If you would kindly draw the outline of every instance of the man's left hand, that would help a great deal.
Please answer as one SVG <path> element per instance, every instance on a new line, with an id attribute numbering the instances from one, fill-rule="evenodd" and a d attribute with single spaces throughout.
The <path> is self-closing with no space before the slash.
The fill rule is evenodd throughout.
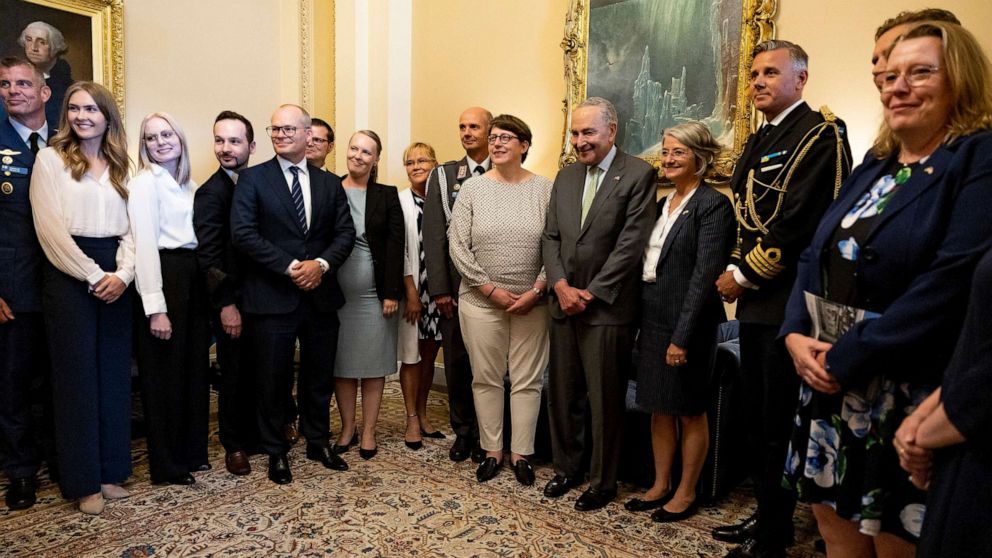
<path id="1" fill-rule="evenodd" d="M 305 260 L 297 263 L 290 271 L 290 276 L 296 286 L 305 291 L 309 291 L 314 289 L 320 285 L 323 273 L 319 262 L 312 260 Z"/>
<path id="2" fill-rule="evenodd" d="M 745 290 L 735 279 L 733 271 L 728 270 L 721 274 L 715 283 L 718 291 L 723 301 L 729 303 L 736 301 Z"/>

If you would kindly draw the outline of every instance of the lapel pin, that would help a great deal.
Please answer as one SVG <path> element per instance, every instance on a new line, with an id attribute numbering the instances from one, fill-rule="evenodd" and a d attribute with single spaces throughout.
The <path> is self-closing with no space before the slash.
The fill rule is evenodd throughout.
<path id="1" fill-rule="evenodd" d="M 11 156 L 7 155 L 5 156 L 3 156 L 2 161 L 4 164 L 9 164 L 13 163 L 13 160 Z"/>
<path id="2" fill-rule="evenodd" d="M 621 179 L 621 175 L 620 177 L 619 175 L 614 177 L 614 181 L 619 181 Z"/>
<path id="3" fill-rule="evenodd" d="M 931 166 L 929 166 L 925 168 L 924 171 L 926 174 L 931 175 L 933 174 L 934 168 Z"/>

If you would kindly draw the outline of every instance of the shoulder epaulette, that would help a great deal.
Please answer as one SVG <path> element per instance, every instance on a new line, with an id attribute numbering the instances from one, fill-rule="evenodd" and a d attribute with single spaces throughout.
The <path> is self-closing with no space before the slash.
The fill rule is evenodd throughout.
<path id="1" fill-rule="evenodd" d="M 827 105 L 824 105 L 820 107 L 819 111 L 822 116 L 826 122 L 832 122 L 830 123 L 836 122 L 837 118 L 835 114 L 831 111 Z"/>

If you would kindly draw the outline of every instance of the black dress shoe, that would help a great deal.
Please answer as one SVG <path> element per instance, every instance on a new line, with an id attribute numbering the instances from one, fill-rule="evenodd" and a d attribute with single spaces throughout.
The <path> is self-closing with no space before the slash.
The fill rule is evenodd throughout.
<path id="1" fill-rule="evenodd" d="M 339 454 L 347 452 L 350 448 L 358 444 L 359 440 L 357 432 L 355 433 L 352 438 L 348 443 L 344 445 L 340 445 L 336 444 L 333 447 L 333 451 L 335 454 Z"/>
<path id="2" fill-rule="evenodd" d="M 190 469 L 193 472 L 203 472 L 208 471 L 212 469 L 212 465 L 209 463 L 202 463 L 197 465 L 191 466 Z"/>
<path id="3" fill-rule="evenodd" d="M 343 471 L 348 470 L 348 465 L 339 455 L 331 451 L 330 447 L 326 444 L 308 443 L 306 449 L 306 457 L 311 460 L 318 461 L 326 468 L 334 470 Z"/>
<path id="4" fill-rule="evenodd" d="M 624 504 L 625 509 L 631 512 L 637 512 L 648 511 L 659 508 L 670 501 L 673 495 L 673 490 L 668 490 L 670 491 L 660 498 L 652 500 L 644 500 L 636 497 L 629 500 Z"/>
<path id="5" fill-rule="evenodd" d="M 495 477 L 502 467 L 502 463 L 493 457 L 487 457 L 479 466 L 476 472 L 477 480 L 480 482 L 485 482 Z"/>
<path id="6" fill-rule="evenodd" d="M 11 480 L 6 492 L 5 501 L 7 507 L 11 510 L 23 510 L 32 507 L 36 502 L 36 482 L 34 478 L 29 477 Z"/>
<path id="7" fill-rule="evenodd" d="M 589 488 L 576 500 L 575 507 L 576 511 L 592 511 L 604 507 L 614 499 L 616 495 L 616 491 L 601 491 L 593 488 Z"/>
<path id="8" fill-rule="evenodd" d="M 581 484 L 581 480 L 576 478 L 556 474 L 546 485 L 543 491 L 544 496 L 551 498 L 557 498 L 562 496 L 567 493 L 570 489 Z"/>
<path id="9" fill-rule="evenodd" d="M 698 510 L 698 506 L 697 501 L 693 501 L 686 509 L 680 512 L 671 512 L 662 507 L 656 510 L 651 516 L 652 521 L 662 523 L 675 522 L 684 520 L 696 514 Z"/>
<path id="10" fill-rule="evenodd" d="M 449 458 L 455 462 L 460 462 L 469 458 L 472 450 L 472 440 L 466 437 L 460 436 L 457 435 L 454 442 L 449 450 Z"/>
<path id="11" fill-rule="evenodd" d="M 365 460 L 369 460 L 376 456 L 378 451 L 378 447 L 370 449 L 359 448 L 359 454 L 361 458 Z"/>
<path id="12" fill-rule="evenodd" d="M 166 479 L 165 483 L 173 485 L 179 485 L 186 486 L 195 484 L 195 479 L 190 473 L 186 473 L 172 478 Z"/>
<path id="13" fill-rule="evenodd" d="M 752 536 L 755 530 L 757 523 L 757 515 L 753 514 L 741 523 L 731 525 L 721 526 L 712 529 L 711 534 L 714 539 L 724 542 L 740 544 Z"/>
<path id="14" fill-rule="evenodd" d="M 743 543 L 726 554 L 726 558 L 786 558 L 785 548 L 780 546 L 774 546 L 763 544 L 752 538 L 748 538 Z"/>
<path id="15" fill-rule="evenodd" d="M 520 458 L 513 466 L 514 473 L 517 481 L 524 486 L 532 486 L 535 480 L 535 476 L 533 468 L 526 459 Z"/>
<path id="16" fill-rule="evenodd" d="M 446 439 L 446 435 L 441 432 L 442 431 L 437 430 L 429 433 L 421 429 L 421 434 L 423 437 L 435 439 Z"/>
<path id="17" fill-rule="evenodd" d="M 288 484 L 292 482 L 292 474 L 289 467 L 287 454 L 283 453 L 282 454 L 270 455 L 269 459 L 268 478 L 273 482 L 277 484 Z"/>

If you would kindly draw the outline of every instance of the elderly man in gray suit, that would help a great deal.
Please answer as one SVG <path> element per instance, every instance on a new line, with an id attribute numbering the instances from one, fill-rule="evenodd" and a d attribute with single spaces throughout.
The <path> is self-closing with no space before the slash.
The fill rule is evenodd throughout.
<path id="1" fill-rule="evenodd" d="M 543 257 L 550 291 L 551 345 L 548 409 L 550 418 L 555 476 L 543 489 L 546 497 L 560 497 L 581 482 L 586 407 L 591 415 L 591 441 L 590 486 L 574 503 L 579 512 L 600 509 L 615 498 L 627 372 L 629 367 L 638 313 L 640 259 L 656 216 L 656 171 L 647 163 L 616 148 L 617 114 L 613 104 L 603 98 L 593 97 L 582 102 L 571 114 L 570 139 L 579 161 L 562 169 L 556 176 L 543 237 Z"/>

